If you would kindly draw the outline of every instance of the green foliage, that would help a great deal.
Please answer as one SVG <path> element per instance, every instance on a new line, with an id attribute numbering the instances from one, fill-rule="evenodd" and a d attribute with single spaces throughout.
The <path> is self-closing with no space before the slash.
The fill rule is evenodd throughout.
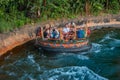
<path id="1" fill-rule="evenodd" d="M 6 20 L 1 20 L 0 23 L 0 30 L 1 34 L 3 32 L 10 32 L 8 31 L 13 30 L 13 25 L 9 22 L 4 21 Z"/>
<path id="2" fill-rule="evenodd" d="M 93 14 L 98 15 L 98 13 L 100 13 L 103 9 L 103 5 L 101 3 L 95 2 L 93 3 L 92 4 L 91 11 Z"/>
<path id="3" fill-rule="evenodd" d="M 62 0 L 64 1 L 58 0 L 51 0 L 53 1 L 47 0 L 46 6 L 42 8 L 43 12 L 42 11 L 42 16 L 46 15 L 47 17 L 52 18 L 62 17 L 67 16 L 69 12 L 68 13 L 69 5 L 67 1 L 68 0 Z"/>
<path id="4" fill-rule="evenodd" d="M 0 32 L 7 32 L 14 29 L 15 28 L 19 28 L 24 25 L 31 22 L 32 21 L 36 21 L 52 19 L 60 18 L 64 17 L 65 18 L 75 18 L 77 14 L 78 15 L 85 15 L 87 10 L 85 9 L 89 8 L 89 14 L 94 15 L 99 15 L 99 13 L 105 11 L 105 12 L 114 13 L 118 13 L 120 8 L 120 0 L 0 0 Z M 86 8 L 86 4 L 87 2 L 87 6 Z"/>
<path id="5" fill-rule="evenodd" d="M 114 13 L 115 14 L 116 12 L 117 14 L 120 8 L 120 5 L 118 0 L 113 0 L 108 4 L 110 4 L 109 9 L 110 7 L 109 11 L 110 13 Z"/>
<path id="6" fill-rule="evenodd" d="M 69 1 L 70 5 L 70 12 L 74 14 L 76 14 L 84 12 L 85 4 L 86 3 L 82 0 L 71 0 Z"/>

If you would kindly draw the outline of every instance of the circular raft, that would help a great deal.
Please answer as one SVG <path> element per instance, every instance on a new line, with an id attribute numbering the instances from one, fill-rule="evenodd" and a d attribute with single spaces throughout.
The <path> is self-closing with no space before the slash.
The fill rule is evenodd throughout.
<path id="1" fill-rule="evenodd" d="M 53 42 L 45 41 L 41 41 L 36 44 L 36 46 L 45 52 L 50 53 L 74 53 L 83 52 L 89 50 L 91 47 L 91 45 L 90 45 L 88 40 L 77 40 L 79 41 L 71 42 L 64 42 L 66 43 L 60 42 L 55 42 L 57 41 Z"/>

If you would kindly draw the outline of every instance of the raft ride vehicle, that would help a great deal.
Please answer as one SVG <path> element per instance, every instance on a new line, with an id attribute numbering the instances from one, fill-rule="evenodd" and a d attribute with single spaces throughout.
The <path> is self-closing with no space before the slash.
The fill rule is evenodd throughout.
<path id="1" fill-rule="evenodd" d="M 66 37 L 62 34 L 63 32 L 63 30 L 62 32 L 63 28 L 60 28 L 59 31 L 59 38 L 51 38 L 45 39 L 45 35 L 43 34 L 45 34 L 43 29 L 41 28 L 40 32 L 39 30 L 40 33 L 38 33 L 42 36 L 41 37 L 36 39 L 36 44 L 35 44 L 37 48 L 41 49 L 43 52 L 50 53 L 77 53 L 87 51 L 91 48 L 91 46 L 89 42 L 88 37 L 82 37 L 80 36 L 83 36 L 82 31 L 79 31 L 80 28 L 75 28 L 74 31 L 75 31 L 73 35 L 68 35 L 67 36 L 67 40 L 63 37 Z M 84 36 L 86 35 L 86 29 L 84 29 L 84 34 L 85 32 Z M 73 39 L 70 39 L 71 36 L 72 36 Z"/>

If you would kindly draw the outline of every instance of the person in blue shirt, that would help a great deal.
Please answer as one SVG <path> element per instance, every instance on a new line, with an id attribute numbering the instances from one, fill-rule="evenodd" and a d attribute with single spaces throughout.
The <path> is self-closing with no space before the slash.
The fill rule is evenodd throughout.
<path id="1" fill-rule="evenodd" d="M 85 36 L 85 30 L 81 28 L 79 30 L 78 28 L 77 34 L 77 38 L 84 38 Z"/>
<path id="2" fill-rule="evenodd" d="M 59 37 L 59 31 L 55 28 L 53 28 L 51 32 L 51 33 L 50 37 L 54 39 L 58 39 Z"/>

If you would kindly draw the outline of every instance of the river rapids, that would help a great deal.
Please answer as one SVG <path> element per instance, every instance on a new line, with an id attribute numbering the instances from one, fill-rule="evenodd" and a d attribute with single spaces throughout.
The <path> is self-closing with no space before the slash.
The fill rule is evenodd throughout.
<path id="1" fill-rule="evenodd" d="M 7 52 L 7 56 L 2 57 L 0 60 L 0 80 L 120 80 L 120 30 L 115 28 L 102 28 L 104 29 L 94 30 L 92 33 L 90 37 L 90 43 L 92 44 L 92 48 L 88 51 L 76 54 L 74 53 L 68 53 L 54 54 L 46 54 L 42 53 L 42 51 L 35 49 L 31 41 L 23 45 L 17 47 L 12 50 Z"/>

